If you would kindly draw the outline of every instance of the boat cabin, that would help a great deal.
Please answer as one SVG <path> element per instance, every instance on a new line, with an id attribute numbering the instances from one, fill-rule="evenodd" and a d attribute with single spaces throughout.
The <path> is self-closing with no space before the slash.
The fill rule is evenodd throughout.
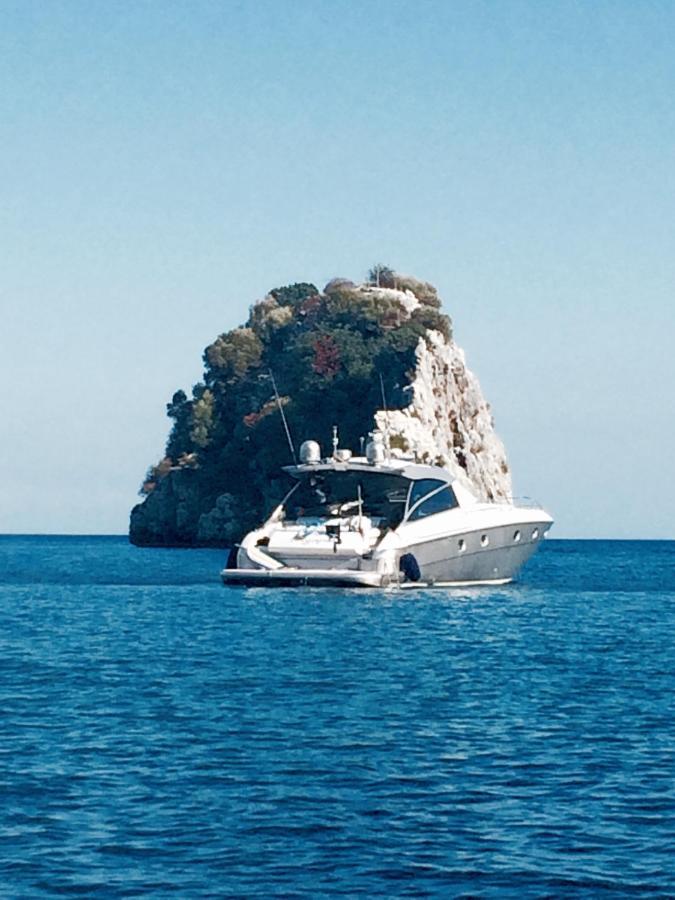
<path id="1" fill-rule="evenodd" d="M 286 521 L 304 522 L 347 516 L 366 516 L 379 527 L 395 528 L 403 522 L 412 522 L 458 507 L 459 503 L 447 472 L 438 468 L 439 478 L 429 477 L 429 467 L 406 466 L 398 470 L 391 467 L 374 467 L 367 465 L 348 465 L 332 464 L 292 467 L 286 469 L 299 481 L 282 502 Z M 425 477 L 413 477 L 415 468 L 423 468 Z"/>

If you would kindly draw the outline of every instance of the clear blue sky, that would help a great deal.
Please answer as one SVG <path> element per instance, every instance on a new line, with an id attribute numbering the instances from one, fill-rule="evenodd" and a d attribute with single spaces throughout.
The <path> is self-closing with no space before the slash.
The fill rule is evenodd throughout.
<path id="1" fill-rule="evenodd" d="M 335 274 L 359 279 L 376 260 L 435 282 L 494 411 L 515 475 L 517 492 L 538 497 L 556 515 L 558 536 L 675 537 L 673 396 L 675 392 L 675 4 L 652 2 L 290 2 L 5 2 L 0 2 L 0 379 L 1 463 L 0 532 L 123 532 L 145 468 L 161 456 L 168 426 L 163 407 L 177 387 L 189 388 L 201 375 L 201 349 L 219 333 L 242 322 L 250 303 L 275 286 L 301 279 L 322 285 Z"/>

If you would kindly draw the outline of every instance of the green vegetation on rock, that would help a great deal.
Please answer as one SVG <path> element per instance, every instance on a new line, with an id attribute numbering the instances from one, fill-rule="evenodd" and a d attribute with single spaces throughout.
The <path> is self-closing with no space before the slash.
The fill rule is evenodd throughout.
<path id="1" fill-rule="evenodd" d="M 204 350 L 204 380 L 193 388 L 191 398 L 179 389 L 166 407 L 172 425 L 163 459 L 149 470 L 141 490 L 145 499 L 131 510 L 130 537 L 134 543 L 150 545 L 229 546 L 257 523 L 282 496 L 288 483 L 280 468 L 292 462 L 273 390 L 273 374 L 296 446 L 307 438 L 317 439 L 327 453 L 334 423 L 339 425 L 341 446 L 359 450 L 360 439 L 373 429 L 373 415 L 382 406 L 380 374 L 390 408 L 403 407 L 415 364 L 415 349 L 431 328 L 451 337 L 450 319 L 440 312 L 436 290 L 426 282 L 400 275 L 385 266 L 375 266 L 367 284 L 357 286 L 347 279 L 332 279 L 322 293 L 311 283 L 299 283 L 275 289 L 252 307 L 246 324 L 221 335 Z"/>

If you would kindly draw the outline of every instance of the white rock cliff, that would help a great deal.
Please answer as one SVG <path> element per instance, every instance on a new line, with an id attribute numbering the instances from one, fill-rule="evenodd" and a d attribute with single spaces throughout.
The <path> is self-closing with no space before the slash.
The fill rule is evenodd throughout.
<path id="1" fill-rule="evenodd" d="M 377 427 L 386 435 L 392 448 L 413 454 L 418 461 L 442 465 L 467 484 L 480 497 L 487 500 L 509 499 L 512 495 L 512 483 L 504 446 L 495 431 L 492 414 L 475 375 L 466 367 L 464 351 L 437 331 L 429 331 L 425 339 L 420 339 L 416 352 L 417 366 L 411 386 L 412 398 L 410 405 L 403 410 L 380 411 L 375 415 Z"/>

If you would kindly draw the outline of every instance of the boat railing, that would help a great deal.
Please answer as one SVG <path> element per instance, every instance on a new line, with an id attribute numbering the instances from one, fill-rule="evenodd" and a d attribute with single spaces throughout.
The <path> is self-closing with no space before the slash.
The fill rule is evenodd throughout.
<path id="1" fill-rule="evenodd" d="M 526 509 L 542 509 L 542 505 L 534 498 L 527 496 L 514 496 L 513 498 L 501 499 L 497 502 L 516 507 Z"/>

